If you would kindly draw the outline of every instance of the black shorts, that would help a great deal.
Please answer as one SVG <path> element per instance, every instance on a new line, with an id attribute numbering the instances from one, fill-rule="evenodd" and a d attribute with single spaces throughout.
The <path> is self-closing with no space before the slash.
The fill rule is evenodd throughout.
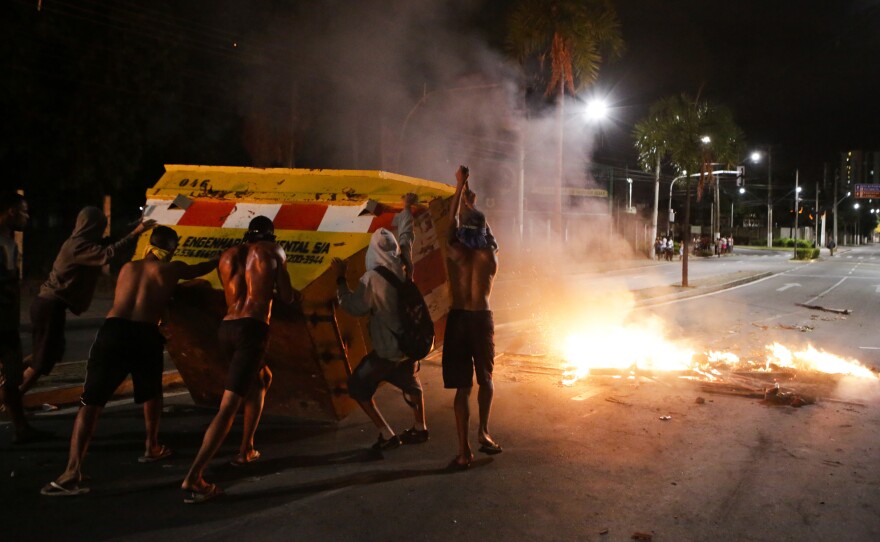
<path id="1" fill-rule="evenodd" d="M 162 376 L 164 364 L 163 354 L 165 341 L 156 324 L 133 321 L 121 318 L 108 318 L 104 322 L 98 332 L 90 351 L 81 403 L 90 406 L 104 406 L 127 376 L 131 373 L 134 390 L 134 398 L 137 403 L 142 403 L 162 395 Z"/>
<path id="2" fill-rule="evenodd" d="M 58 299 L 37 296 L 33 298 L 30 310 L 30 316 L 32 325 L 33 357 L 30 365 L 34 370 L 43 375 L 48 375 L 57 363 L 62 360 L 65 350 L 65 328 L 67 305 Z"/>
<path id="3" fill-rule="evenodd" d="M 491 310 L 473 311 L 452 309 L 447 318 L 443 345 L 442 364 L 444 387 L 448 389 L 472 387 L 474 371 L 479 385 L 485 385 L 491 382 L 494 365 L 495 350 L 494 341 L 494 323 Z"/>
<path id="4" fill-rule="evenodd" d="M 21 342 L 18 329 L 6 329 L 0 331 L 0 388 L 8 386 L 17 388 L 22 382 L 23 371 Z"/>
<path id="5" fill-rule="evenodd" d="M 382 381 L 392 384 L 410 396 L 421 394 L 422 388 L 416 372 L 416 362 L 407 360 L 400 362 L 389 361 L 376 355 L 375 352 L 371 352 L 361 360 L 360 364 L 356 367 L 348 380 L 348 394 L 357 401 L 368 401 L 372 398 Z"/>
<path id="6" fill-rule="evenodd" d="M 218 332 L 219 344 L 222 358 L 230 362 L 225 389 L 243 397 L 247 395 L 257 378 L 264 365 L 264 356 L 268 344 L 269 332 L 269 325 L 259 320 L 252 318 L 243 318 L 234 320 L 225 320 L 221 322 Z"/>

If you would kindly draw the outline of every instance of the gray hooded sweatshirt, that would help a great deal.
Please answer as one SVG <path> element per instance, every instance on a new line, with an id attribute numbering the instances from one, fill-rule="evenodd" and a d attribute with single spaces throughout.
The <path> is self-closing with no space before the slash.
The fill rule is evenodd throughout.
<path id="1" fill-rule="evenodd" d="M 379 357 L 397 362 L 407 359 L 400 349 L 395 336 L 403 333 L 403 327 L 398 314 L 396 289 L 374 269 L 380 265 L 390 269 L 402 281 L 405 277 L 401 260 L 399 245 L 393 234 L 386 229 L 380 228 L 373 233 L 366 254 L 365 263 L 366 271 L 359 280 L 356 290 L 351 291 L 345 282 L 339 282 L 337 289 L 337 297 L 341 307 L 354 316 L 369 316 L 369 331 L 373 348 Z"/>
<path id="2" fill-rule="evenodd" d="M 56 299 L 65 303 L 73 314 L 78 315 L 88 309 L 93 297 L 102 266 L 110 262 L 121 250 L 135 241 L 138 236 L 130 234 L 115 243 L 106 245 L 102 241 L 102 234 L 108 223 L 102 211 L 95 207 L 86 207 L 79 212 L 72 235 L 64 242 L 54 263 L 48 279 L 41 287 L 39 296 L 50 299 Z"/>

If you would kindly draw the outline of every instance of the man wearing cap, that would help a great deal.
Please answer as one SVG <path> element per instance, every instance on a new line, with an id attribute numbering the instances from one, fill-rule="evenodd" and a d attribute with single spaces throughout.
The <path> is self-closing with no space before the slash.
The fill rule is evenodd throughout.
<path id="1" fill-rule="evenodd" d="M 224 289 L 227 311 L 218 331 L 220 353 L 231 362 L 219 410 L 207 429 L 200 449 L 180 488 L 185 492 L 184 503 L 192 504 L 205 502 L 224 494 L 217 485 L 204 481 L 203 472 L 229 433 L 237 411 L 244 405 L 242 443 L 238 455 L 231 463 L 235 466 L 242 466 L 257 460 L 261 455 L 254 447 L 254 437 L 262 412 L 265 396 L 271 381 L 271 372 L 263 361 L 269 338 L 269 325 L 274 291 L 278 294 L 279 300 L 289 304 L 302 299 L 301 293 L 292 287 L 286 264 L 286 252 L 275 242 L 274 225 L 266 216 L 256 216 L 250 223 L 242 243 L 228 249 L 221 255 L 218 271 Z"/>
<path id="2" fill-rule="evenodd" d="M 451 295 L 451 309 L 447 319 L 442 360 L 444 388 L 456 390 L 454 406 L 459 447 L 457 455 L 450 464 L 450 468 L 467 469 L 474 459 L 468 438 L 468 428 L 470 412 L 469 400 L 475 372 L 478 385 L 479 427 L 478 440 L 481 452 L 488 454 L 499 454 L 503 449 L 490 437 L 488 425 L 494 391 L 492 376 L 494 364 L 494 324 L 489 302 L 493 282 L 498 268 L 497 245 L 488 228 L 484 214 L 476 208 L 476 195 L 467 187 L 468 169 L 462 165 L 456 172 L 456 190 L 452 200 L 447 253 L 447 265 Z M 467 191 L 462 209 L 462 193 Z"/>
<path id="3" fill-rule="evenodd" d="M 46 496 L 74 496 L 89 492 L 89 488 L 82 485 L 81 466 L 103 408 L 126 377 L 131 373 L 135 402 L 142 403 L 146 432 L 145 453 L 137 460 L 142 463 L 158 461 L 171 456 L 171 449 L 158 443 L 159 422 L 162 409 L 162 377 L 164 362 L 164 339 L 159 330 L 158 323 L 178 281 L 193 279 L 211 271 L 218 265 L 216 260 L 190 265 L 171 259 L 178 245 L 178 235 L 170 227 L 160 226 L 153 230 L 143 259 L 128 262 L 121 268 L 117 281 L 113 305 L 97 334 L 90 351 L 80 408 L 74 423 L 67 467 L 59 477 L 42 488 L 41 493 Z"/>

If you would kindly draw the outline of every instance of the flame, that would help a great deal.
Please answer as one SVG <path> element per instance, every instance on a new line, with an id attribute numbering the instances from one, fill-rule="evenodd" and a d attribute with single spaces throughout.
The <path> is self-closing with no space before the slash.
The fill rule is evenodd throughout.
<path id="1" fill-rule="evenodd" d="M 662 335 L 649 328 L 637 326 L 598 326 L 585 333 L 570 333 L 564 340 L 561 354 L 566 363 L 563 375 L 563 382 L 568 385 L 590 374 L 591 369 L 610 369 L 617 370 L 636 369 L 650 371 L 687 371 L 693 366 L 693 351 L 665 339 Z"/>
<path id="2" fill-rule="evenodd" d="M 769 371 L 781 368 L 849 376 L 880 381 L 880 375 L 854 359 L 848 359 L 814 348 L 811 344 L 801 351 L 795 351 L 777 342 L 766 347 L 767 354 L 764 360 L 742 359 L 733 352 L 721 351 L 707 351 L 701 359 L 695 359 L 697 353 L 683 341 L 674 341 L 667 339 L 658 323 L 619 325 L 599 325 L 593 322 L 588 331 L 570 332 L 565 336 L 560 354 L 564 361 L 563 370 L 563 385 L 570 385 L 598 370 L 634 371 L 638 370 L 657 372 L 671 371 L 688 372 L 707 380 L 716 380 L 722 378 L 724 370 Z"/>
<path id="3" fill-rule="evenodd" d="M 846 359 L 827 352 L 816 350 L 811 344 L 804 350 L 795 352 L 777 342 L 766 347 L 770 352 L 767 358 L 768 364 L 772 363 L 780 367 L 810 370 L 822 373 L 844 375 L 857 377 L 878 379 L 878 375 L 855 359 Z"/>

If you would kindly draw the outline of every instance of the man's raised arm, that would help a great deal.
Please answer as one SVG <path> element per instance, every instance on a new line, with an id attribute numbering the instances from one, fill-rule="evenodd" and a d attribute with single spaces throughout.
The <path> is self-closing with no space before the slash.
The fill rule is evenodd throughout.
<path id="1" fill-rule="evenodd" d="M 448 234 L 448 240 L 450 244 L 456 242 L 456 232 L 459 226 L 458 222 L 459 220 L 460 208 L 463 190 L 466 185 L 469 174 L 469 169 L 465 166 L 461 165 L 456 172 L 456 190 L 450 208 L 450 222 Z"/>

